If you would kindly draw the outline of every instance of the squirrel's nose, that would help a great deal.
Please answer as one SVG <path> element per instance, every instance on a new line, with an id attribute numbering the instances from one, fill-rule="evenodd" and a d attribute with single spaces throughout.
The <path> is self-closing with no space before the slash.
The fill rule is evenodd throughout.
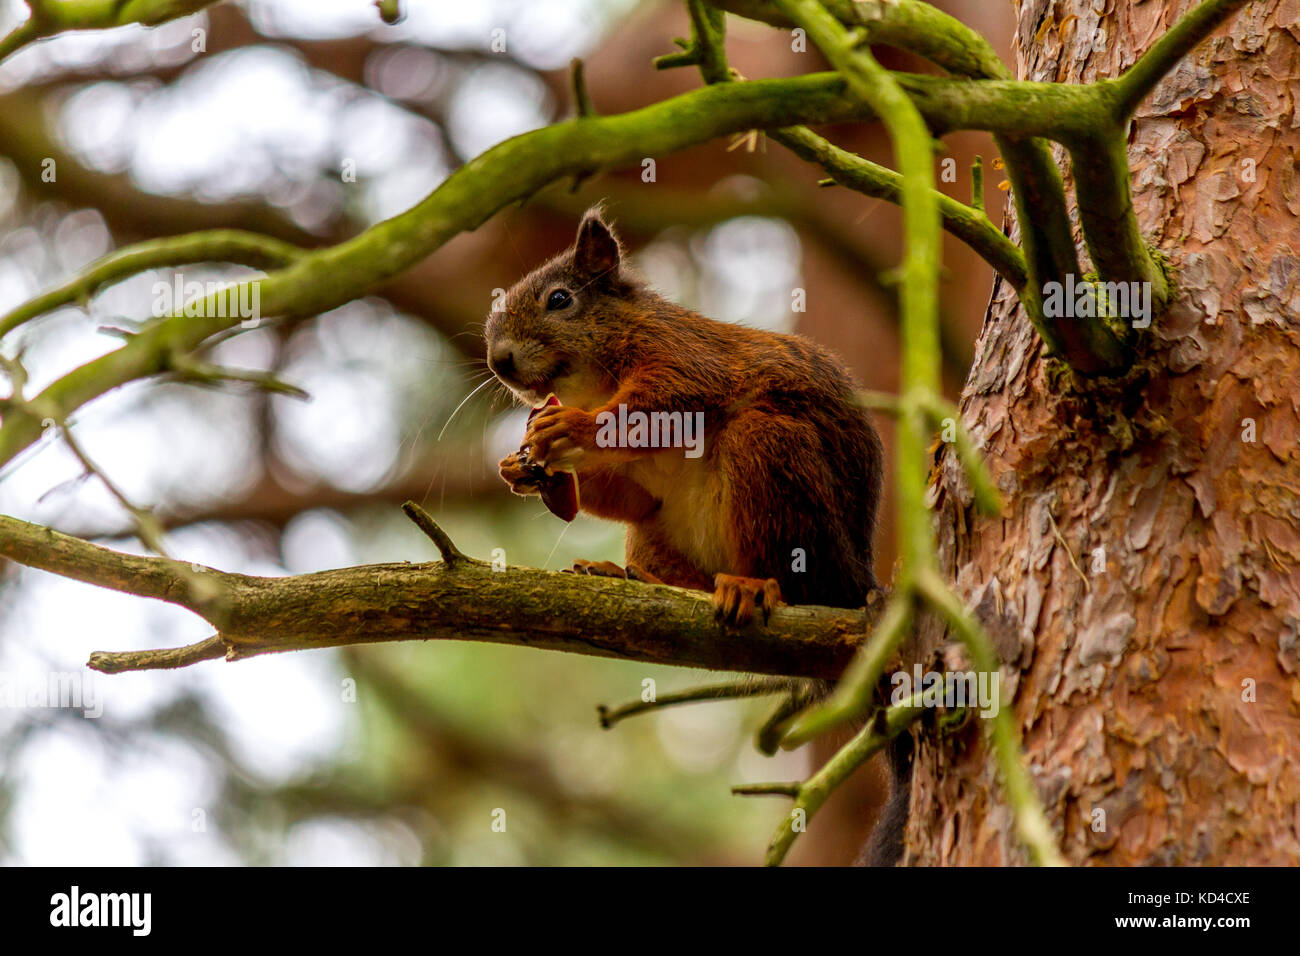
<path id="1" fill-rule="evenodd" d="M 499 348 L 490 354 L 488 364 L 493 372 L 502 377 L 509 377 L 515 372 L 515 361 L 512 349 L 507 346 Z"/>

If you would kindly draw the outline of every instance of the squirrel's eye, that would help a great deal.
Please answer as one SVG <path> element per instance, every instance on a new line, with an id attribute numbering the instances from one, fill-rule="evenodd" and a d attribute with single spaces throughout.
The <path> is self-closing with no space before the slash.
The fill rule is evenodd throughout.
<path id="1" fill-rule="evenodd" d="M 566 290 L 562 289 L 555 289 L 549 295 L 546 302 L 546 306 L 547 310 L 559 310 L 567 307 L 572 301 L 570 293 Z"/>

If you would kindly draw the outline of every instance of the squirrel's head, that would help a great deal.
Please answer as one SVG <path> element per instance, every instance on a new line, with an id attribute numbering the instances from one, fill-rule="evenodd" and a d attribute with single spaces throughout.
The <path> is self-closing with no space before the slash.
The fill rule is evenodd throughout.
<path id="1" fill-rule="evenodd" d="M 554 392 L 563 404 L 585 407 L 598 403 L 611 386 L 610 371 L 600 360 L 606 340 L 618 334 L 618 314 L 638 285 L 623 274 L 621 243 L 609 224 L 605 222 L 598 206 L 585 213 L 573 246 L 517 282 L 491 312 L 485 326 L 488 365 L 492 371 L 520 400 L 536 407 Z"/>

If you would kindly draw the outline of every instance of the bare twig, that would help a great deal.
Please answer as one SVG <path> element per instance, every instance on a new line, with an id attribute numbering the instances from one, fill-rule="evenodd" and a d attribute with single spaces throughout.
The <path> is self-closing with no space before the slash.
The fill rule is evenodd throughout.
<path id="1" fill-rule="evenodd" d="M 585 77 L 585 65 L 581 58 L 575 57 L 570 62 L 571 76 L 571 88 L 575 117 L 588 117 L 596 115 L 587 87 Z"/>
<path id="2" fill-rule="evenodd" d="M 202 661 L 223 658 L 227 652 L 226 643 L 215 635 L 200 642 L 173 649 L 161 649 L 132 652 L 92 652 L 87 665 L 90 669 L 103 673 L 112 674 L 130 671 L 180 668 Z"/>
<path id="3" fill-rule="evenodd" d="M 653 700 L 646 701 L 640 700 L 610 708 L 602 704 L 597 707 L 600 723 L 603 729 L 610 729 L 615 724 L 628 717 L 649 712 L 668 706 L 706 701 L 744 698 L 779 693 L 790 690 L 790 681 L 778 679 L 750 679 L 698 687 L 658 696 Z"/>
<path id="4" fill-rule="evenodd" d="M 442 528 L 415 502 L 408 500 L 402 506 L 403 511 L 434 543 L 442 557 L 444 562 L 450 565 L 469 560 L 456 546 Z"/>
<path id="5" fill-rule="evenodd" d="M 798 796 L 802 783 L 797 781 L 786 783 L 760 783 L 734 786 L 730 789 L 732 794 L 745 796 L 752 795 L 772 795 L 794 797 Z"/>

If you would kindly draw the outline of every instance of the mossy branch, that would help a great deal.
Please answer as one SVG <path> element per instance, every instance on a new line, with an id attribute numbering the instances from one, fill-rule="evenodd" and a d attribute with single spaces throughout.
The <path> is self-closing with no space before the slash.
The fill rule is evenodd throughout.
<path id="1" fill-rule="evenodd" d="M 794 127 L 771 132 L 770 137 L 804 159 L 820 165 L 836 183 L 869 196 L 895 203 L 901 203 L 902 178 L 900 174 L 838 147 L 804 127 Z M 1004 277 L 1019 294 L 1028 280 L 1025 258 L 1021 250 L 992 223 L 982 209 L 966 205 L 936 190 L 936 199 L 945 230 L 963 241 Z"/>
<path id="2" fill-rule="evenodd" d="M 0 338 L 27 321 L 65 305 L 84 302 L 103 287 L 152 269 L 197 263 L 230 263 L 260 268 L 285 266 L 304 255 L 305 251 L 296 246 L 273 238 L 239 230 L 210 230 L 143 242 L 117 250 L 93 262 L 70 280 L 26 302 L 0 317 Z"/>
<path id="3" fill-rule="evenodd" d="M 1020 229 L 1026 280 L 1015 287 L 1027 315 L 1052 352 L 1059 354 L 1079 371 L 1096 371 L 1122 362 L 1122 357 L 1112 343 L 1101 358 L 1085 343 L 1077 342 L 1073 330 L 1044 316 L 1041 291 L 1045 283 L 1080 273 L 1061 175 L 1047 142 L 1031 134 L 995 135 L 994 140 L 1005 161 Z M 954 75 L 974 79 L 1011 81 L 1015 78 L 985 38 L 955 18 L 920 0 L 876 0 L 872 2 L 831 1 L 824 5 L 841 23 L 861 30 L 866 43 L 892 46 L 922 57 Z M 778 25 L 793 25 L 772 0 L 722 0 L 722 5 L 736 13 Z"/>
<path id="4" fill-rule="evenodd" d="M 857 769 L 923 714 L 924 710 L 918 695 L 903 703 L 885 709 L 878 720 L 873 720 L 806 781 L 797 784 L 755 785 L 733 788 L 733 792 L 750 794 L 767 793 L 794 796 L 794 805 L 770 842 L 766 857 L 767 866 L 779 866 L 798 836 L 836 788 Z"/>
<path id="5" fill-rule="evenodd" d="M 1082 374 L 1115 373 L 1128 366 L 1133 352 L 1127 329 L 1104 322 L 1045 315 L 1042 301 L 1050 282 L 1065 286 L 1068 277 L 1082 278 L 1059 170 L 1044 136 L 1064 143 L 1082 160 L 1075 163 L 1077 204 L 1081 214 L 1094 213 L 1083 222 L 1084 237 L 1101 281 L 1149 281 L 1153 314 L 1168 304 L 1168 285 L 1164 270 L 1142 241 L 1131 202 L 1124 126 L 1140 101 L 1191 50 L 1248 0 L 1206 0 L 1175 23 L 1121 78 L 1068 88 L 1079 94 L 1054 124 L 1033 123 L 1031 131 L 977 126 L 991 131 L 1007 165 L 1029 280 L 1017 289 L 1023 308 L 1049 348 Z M 923 57 L 955 75 L 1001 81 L 1012 81 L 1012 74 L 984 38 L 952 17 L 919 0 L 827 0 L 824 8 L 842 23 L 861 30 L 865 42 L 893 46 Z M 719 0 L 719 5 L 738 14 L 784 27 L 794 23 L 776 0 Z M 949 121 L 963 127 L 971 117 L 948 114 Z M 1036 83 L 1013 84 L 1027 93 Z M 1004 104 L 1013 109 L 1013 96 L 1008 93 Z"/>
<path id="6" fill-rule="evenodd" d="M 827 12 L 845 26 L 863 29 L 867 43 L 894 47 L 913 53 L 961 76 L 1013 78 L 987 40 L 955 18 L 932 5 L 918 0 L 825 0 L 823 5 Z M 739 16 L 787 28 L 797 25 L 775 0 L 715 0 L 715 5 Z"/>
<path id="7" fill-rule="evenodd" d="M 135 23 L 152 26 L 195 13 L 217 0 L 24 0 L 30 11 L 30 17 L 0 40 L 0 61 L 30 43 L 68 31 L 109 29 Z"/>
<path id="8" fill-rule="evenodd" d="M 1142 237 L 1133 206 L 1129 177 L 1126 137 L 1123 126 L 1118 122 L 1097 134 L 1080 137 L 1070 147 L 1081 224 L 1090 257 L 1101 282 L 1145 283 L 1149 285 L 1152 314 L 1160 313 L 1167 303 L 1169 288 L 1163 269 L 1156 261 Z M 1073 320 L 1075 324 L 1087 328 L 1105 327 L 1100 319 L 1090 321 Z"/>

